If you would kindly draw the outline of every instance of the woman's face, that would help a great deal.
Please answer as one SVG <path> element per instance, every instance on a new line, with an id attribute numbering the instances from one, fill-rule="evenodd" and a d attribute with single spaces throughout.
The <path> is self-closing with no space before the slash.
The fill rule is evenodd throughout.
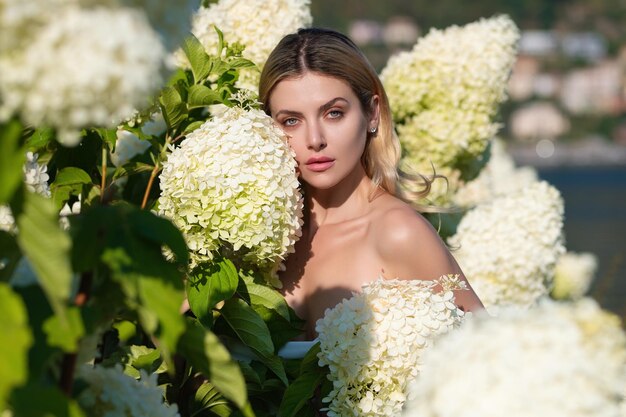
<path id="1" fill-rule="evenodd" d="M 269 99 L 270 108 L 273 119 L 278 123 L 289 137 L 289 143 L 296 155 L 300 176 L 309 186 L 320 189 L 329 189 L 350 175 L 363 171 L 360 160 L 365 148 L 368 128 L 377 126 L 377 97 L 373 98 L 371 114 L 365 114 L 357 97 L 348 84 L 340 79 L 307 71 L 302 77 L 286 79 L 278 83 L 274 88 Z"/>

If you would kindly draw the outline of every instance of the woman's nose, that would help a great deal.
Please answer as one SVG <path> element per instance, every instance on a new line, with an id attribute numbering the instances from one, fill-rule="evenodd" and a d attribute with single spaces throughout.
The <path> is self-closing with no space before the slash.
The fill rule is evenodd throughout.
<path id="1" fill-rule="evenodd" d="M 307 148 L 317 151 L 324 149 L 327 145 L 325 137 L 322 128 L 318 124 L 312 123 L 308 125 L 307 134 Z"/>

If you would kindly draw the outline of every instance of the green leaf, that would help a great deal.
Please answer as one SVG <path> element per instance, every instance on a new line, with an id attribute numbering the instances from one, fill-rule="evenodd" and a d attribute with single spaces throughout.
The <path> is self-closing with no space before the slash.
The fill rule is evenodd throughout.
<path id="1" fill-rule="evenodd" d="M 199 387 L 194 396 L 194 400 L 191 406 L 190 415 L 200 415 L 201 412 L 205 410 L 209 411 L 213 415 L 219 417 L 229 417 L 233 411 L 229 403 L 213 385 L 207 382 L 205 382 Z"/>
<path id="2" fill-rule="evenodd" d="M 205 123 L 205 121 L 199 120 L 200 121 L 195 121 L 186 126 L 183 133 L 186 134 L 187 134 L 197 129 Z"/>
<path id="3" fill-rule="evenodd" d="M 161 105 L 163 115 L 169 129 L 176 130 L 177 128 L 188 115 L 188 110 L 178 90 L 174 87 L 167 87 L 163 90 L 159 99 L 160 107 Z"/>
<path id="4" fill-rule="evenodd" d="M 113 152 L 115 148 L 117 140 L 117 128 L 110 129 L 102 128 L 95 128 L 94 130 L 102 140 L 102 141 L 108 145 L 109 149 Z"/>
<path id="5" fill-rule="evenodd" d="M 255 68 L 257 67 L 255 63 L 245 58 L 235 58 L 227 61 L 228 65 L 232 68 Z"/>
<path id="6" fill-rule="evenodd" d="M 47 343 L 47 336 L 44 332 L 42 324 L 54 314 L 40 285 L 31 285 L 24 287 L 17 287 L 13 290 L 19 294 L 27 307 L 28 311 L 28 324 L 32 332 L 33 342 L 28 354 L 29 380 L 32 381 L 42 378 L 49 374 L 51 362 L 58 358 L 59 353 L 59 349 L 50 347 Z"/>
<path id="7" fill-rule="evenodd" d="M 54 130 L 51 128 L 46 128 L 42 127 L 35 130 L 31 136 L 27 139 L 26 144 L 27 148 L 32 151 L 36 151 L 46 146 L 46 145 L 54 140 L 55 134 Z"/>
<path id="8" fill-rule="evenodd" d="M 162 363 L 161 354 L 159 350 L 143 346 L 132 345 L 129 350 L 130 356 L 130 365 L 137 369 L 143 369 L 150 374 L 151 374 L 158 370 Z"/>
<path id="9" fill-rule="evenodd" d="M 203 264 L 194 269 L 187 279 L 186 290 L 188 299 L 191 309 L 202 324 L 210 328 L 212 325 L 212 310 L 218 302 L 225 300 L 233 296 L 237 288 L 238 282 L 238 276 L 236 268 L 230 260 L 226 259 L 222 259 L 210 264 Z"/>
<path id="10" fill-rule="evenodd" d="M 57 388 L 30 385 L 16 391 L 11 400 L 14 416 L 25 417 L 85 417 L 85 415 L 78 405 L 75 400 L 67 397 Z"/>
<path id="11" fill-rule="evenodd" d="M 10 279 L 21 257 L 21 253 L 18 245 L 17 244 L 15 236 L 5 231 L 0 231 L 0 282 L 5 282 Z"/>
<path id="12" fill-rule="evenodd" d="M 83 170 L 79 168 L 73 167 L 67 167 L 60 170 L 57 174 L 55 180 L 51 185 L 51 189 L 56 187 L 63 186 L 72 186 L 77 185 L 88 184 L 92 183 L 91 177 Z"/>
<path id="13" fill-rule="evenodd" d="M 189 88 L 188 107 L 190 109 L 207 106 L 218 103 L 221 103 L 222 101 L 221 95 L 217 91 L 213 90 L 208 87 L 204 85 L 194 85 Z"/>
<path id="14" fill-rule="evenodd" d="M 170 220 L 161 217 L 149 211 L 134 208 L 129 210 L 128 221 L 132 227 L 132 231 L 139 237 L 144 238 L 156 247 L 167 246 L 174 256 L 175 262 L 180 266 L 187 266 L 189 254 L 186 243 L 182 234 Z"/>
<path id="15" fill-rule="evenodd" d="M 229 299 L 219 311 L 224 319 L 237 335 L 242 342 L 255 352 L 261 361 L 280 378 L 285 385 L 288 385 L 287 377 L 281 361 L 274 353 L 274 347 L 268 327 L 263 320 L 250 306 L 240 299 Z"/>
<path id="16" fill-rule="evenodd" d="M 11 121 L 6 124 L 0 124 L 0 204 L 5 204 L 9 202 L 12 196 L 22 181 L 22 167 L 25 161 L 25 148 L 20 145 L 22 127 L 18 121 Z"/>
<path id="17" fill-rule="evenodd" d="M 190 63 L 195 83 L 199 83 L 206 79 L 206 77 L 210 74 L 212 66 L 212 62 L 209 56 L 200 42 L 195 36 L 191 35 L 184 40 L 182 48 Z"/>
<path id="18" fill-rule="evenodd" d="M 67 167 L 62 169 L 58 172 L 54 182 L 51 184 L 50 188 L 55 207 L 59 208 L 68 200 L 70 195 L 75 195 L 77 196 L 81 194 L 83 185 L 88 184 L 92 184 L 92 179 L 84 170 L 74 167 Z"/>
<path id="19" fill-rule="evenodd" d="M 307 406 L 309 400 L 313 397 L 318 386 L 324 378 L 324 374 L 320 373 L 304 373 L 297 378 L 286 390 L 280 405 L 278 413 L 278 417 L 292 417 L 299 416 L 303 407 Z"/>
<path id="20" fill-rule="evenodd" d="M 4 410 L 6 406 L 6 399 L 13 388 L 26 382 L 28 375 L 28 350 L 32 343 L 33 338 L 28 325 L 28 319 L 26 307 L 21 298 L 5 283 L 0 283 L 0 316 L 3 322 L 2 331 L 3 343 L 0 343 L 0 410 Z"/>
<path id="21" fill-rule="evenodd" d="M 265 285 L 255 283 L 250 277 L 242 277 L 237 290 L 238 294 L 252 305 L 261 305 L 267 308 L 275 311 L 281 316 L 287 320 L 290 320 L 289 307 L 283 296 L 277 291 Z"/>
<path id="22" fill-rule="evenodd" d="M 159 338 L 160 346 L 164 352 L 166 360 L 175 350 L 179 338 L 185 329 L 185 319 L 180 313 L 180 308 L 184 298 L 182 291 L 176 288 L 170 283 L 161 280 L 157 278 L 147 277 L 141 277 L 139 280 L 139 291 L 143 306 L 140 310 L 140 314 L 148 309 L 150 313 L 155 315 L 159 323 L 159 328 L 156 334 Z"/>
<path id="23" fill-rule="evenodd" d="M 236 362 L 232 360 L 228 351 L 221 343 L 215 334 L 205 329 L 196 321 L 188 320 L 186 330 L 179 341 L 178 352 L 184 356 L 194 368 L 203 373 L 220 392 L 242 410 L 246 410 L 247 400 L 245 382 L 240 369 Z M 253 416 L 253 412 L 246 412 L 245 416 Z"/>
<path id="24" fill-rule="evenodd" d="M 319 341 L 318 343 L 314 344 L 305 355 L 301 363 L 300 368 L 300 372 L 301 374 L 309 372 L 326 372 L 318 364 L 319 360 L 318 355 L 321 350 Z"/>
<path id="25" fill-rule="evenodd" d="M 146 163 L 140 162 L 129 162 L 121 167 L 117 167 L 114 172 L 112 179 L 114 180 L 118 179 L 122 177 L 128 176 L 143 172 L 148 172 L 153 170 L 154 166 Z"/>
<path id="26" fill-rule="evenodd" d="M 70 326 L 65 313 L 65 306 L 68 301 L 72 285 L 73 278 L 69 258 L 71 243 L 69 236 L 60 227 L 58 221 L 58 215 L 51 200 L 27 191 L 24 195 L 23 209 L 16 218 L 19 231 L 17 238 L 20 247 L 29 260 L 53 310 L 59 317 L 63 326 Z M 69 331 L 69 327 L 65 329 Z"/>
<path id="27" fill-rule="evenodd" d="M 47 345 L 60 348 L 66 352 L 76 352 L 78 347 L 78 341 L 85 333 L 83 322 L 78 308 L 74 307 L 69 307 L 66 311 L 66 320 L 57 315 L 52 316 L 45 321 L 43 325 L 43 329 L 47 336 Z"/>

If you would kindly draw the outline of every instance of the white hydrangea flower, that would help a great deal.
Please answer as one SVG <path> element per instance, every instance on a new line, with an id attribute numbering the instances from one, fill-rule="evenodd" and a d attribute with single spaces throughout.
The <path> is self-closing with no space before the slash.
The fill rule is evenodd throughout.
<path id="1" fill-rule="evenodd" d="M 260 110 L 245 110 L 239 107 L 234 107 L 190 133 L 178 148 L 173 148 L 164 164 L 160 179 L 161 195 L 159 199 L 159 213 L 171 219 L 184 235 L 192 255 L 192 265 L 211 260 L 216 253 L 228 255 L 231 250 L 241 261 L 272 270 L 289 253 L 293 252 L 294 245 L 301 233 L 302 199 L 296 174 L 296 162 L 283 131 L 275 125 L 270 117 Z M 272 284 L 279 285 L 277 278 Z"/>
<path id="2" fill-rule="evenodd" d="M 144 370 L 140 370 L 141 378 L 137 380 L 123 373 L 122 367 L 118 365 L 112 368 L 107 368 L 100 366 L 83 365 L 79 369 L 78 376 L 88 384 L 88 388 L 81 392 L 77 399 L 82 408 L 88 411 L 88 415 L 94 417 L 171 417 L 180 416 L 176 405 L 167 406 L 163 401 L 163 390 L 157 386 L 157 374 L 148 375 Z"/>
<path id="3" fill-rule="evenodd" d="M 106 9 L 101 7 L 86 9 L 75 7 L 65 7 L 55 12 L 46 24 L 40 28 L 25 48 L 0 55 L 0 95 L 2 100 L 0 118 L 6 118 L 18 112 L 26 123 L 36 126 L 47 125 L 57 128 L 59 139 L 63 144 L 74 145 L 78 142 L 80 129 L 87 126 L 114 127 L 122 120 L 132 115 L 135 109 L 144 107 L 163 84 L 163 71 L 166 54 L 158 35 L 149 25 L 143 12 L 127 8 Z"/>
<path id="4" fill-rule="evenodd" d="M 24 182 L 29 191 L 40 194 L 45 197 L 50 197 L 51 194 L 48 182 L 49 178 L 47 171 L 47 165 L 38 163 L 38 153 L 26 152 L 26 160 L 22 168 Z M 12 233 L 16 232 L 15 220 L 9 206 L 0 205 L 0 230 Z"/>
<path id="5" fill-rule="evenodd" d="M 329 378 L 333 384 L 333 390 L 322 401 L 328 403 L 327 416 L 390 416 L 399 415 L 405 400 L 407 384 L 416 377 L 420 369 L 422 353 L 431 346 L 433 338 L 459 325 L 465 314 L 454 304 L 454 290 L 465 289 L 464 283 L 456 276 L 445 276 L 437 280 L 389 280 L 379 279 L 363 286 L 362 292 L 344 300 L 333 308 L 326 311 L 324 317 L 315 324 L 320 343 L 319 366 L 329 365 Z"/>
<path id="6" fill-rule="evenodd" d="M 520 35 L 515 23 L 508 17 L 503 15 L 473 22 L 461 27 L 454 25 L 443 30 L 433 29 L 425 36 L 419 39 L 411 51 L 392 56 L 381 74 L 389 97 L 395 120 L 401 121 L 418 114 L 424 110 L 439 105 L 453 109 L 458 108 L 493 115 L 497 105 L 506 99 L 506 85 L 511 69 L 516 57 L 516 45 Z"/>
<path id="7" fill-rule="evenodd" d="M 193 17 L 192 26 L 192 32 L 200 41 L 208 52 L 213 54 L 217 53 L 218 38 L 214 28 L 214 24 L 223 32 L 225 40 L 230 43 L 238 42 L 246 47 L 242 56 L 254 62 L 261 70 L 271 51 L 285 35 L 295 32 L 299 28 L 311 26 L 312 18 L 310 10 L 310 0 L 250 0 L 245 2 L 237 0 L 220 0 L 206 8 L 200 8 Z M 255 70 L 245 70 L 241 72 L 240 86 L 254 91 L 258 90 L 258 81 L 260 73 Z"/>
<path id="8" fill-rule="evenodd" d="M 18 50 L 27 46 L 42 27 L 50 20 L 50 16 L 54 16 L 57 11 L 75 3 L 77 0 L 31 0 L 27 1 L 19 0 L 0 0 L 0 55 L 13 50 Z"/>
<path id="9" fill-rule="evenodd" d="M 81 203 L 80 199 L 74 202 L 71 206 L 67 202 L 61 209 L 59 214 L 60 218 L 59 217 L 59 222 L 61 226 L 64 230 L 69 230 L 70 225 L 68 218 L 69 216 L 74 215 L 80 214 L 81 210 Z"/>
<path id="10" fill-rule="evenodd" d="M 178 48 L 186 36 L 188 36 L 191 29 L 191 18 L 199 3 L 199 0 L 183 0 L 173 1 L 151 0 L 74 0 L 85 6 L 100 7 L 104 6 L 109 8 L 130 7 L 140 10 L 145 13 L 151 25 L 159 33 L 164 44 L 170 52 Z"/>
<path id="11" fill-rule="evenodd" d="M 4 231 L 10 233 L 15 233 L 15 221 L 11 211 L 10 206 L 0 205 L 0 231 Z"/>
<path id="12" fill-rule="evenodd" d="M 420 172 L 430 172 L 432 163 L 439 172 L 445 167 L 461 170 L 467 180 L 469 165 L 485 151 L 489 140 L 493 137 L 500 127 L 494 120 L 498 107 L 506 98 L 507 81 L 516 57 L 516 45 L 520 31 L 506 15 L 474 22 L 462 27 L 452 26 L 444 30 L 432 30 L 417 42 L 412 50 L 391 57 L 381 74 L 390 102 L 403 150 L 403 163 Z"/>
<path id="13" fill-rule="evenodd" d="M 31 192 L 37 193 L 45 197 L 49 197 L 51 195 L 48 182 L 49 178 L 47 171 L 47 165 L 39 164 L 38 161 L 38 153 L 26 152 L 26 161 L 23 167 L 24 180 L 27 187 Z"/>
<path id="14" fill-rule="evenodd" d="M 543 181 L 531 184 L 525 189 L 496 198 L 489 202 L 477 206 L 464 216 L 458 226 L 456 234 L 449 238 L 448 243 L 457 249 L 454 254 L 470 283 L 485 306 L 492 313 L 497 314 L 498 308 L 509 305 L 525 308 L 534 304 L 539 298 L 547 295 L 551 288 L 556 262 L 565 251 L 563 240 L 563 201 L 558 190 Z"/>
<path id="15" fill-rule="evenodd" d="M 466 183 L 454 194 L 453 199 L 454 203 L 460 206 L 467 207 L 472 207 L 489 201 L 495 198 L 512 192 L 516 192 L 538 181 L 538 175 L 535 169 L 529 166 L 517 167 L 512 157 L 507 153 L 504 142 L 498 138 L 494 138 L 491 142 L 490 159 L 475 179 Z"/>
<path id="16" fill-rule="evenodd" d="M 538 307 L 528 310 L 504 309 L 497 318 L 486 315 L 475 315 L 458 329 L 443 336 L 434 348 L 424 354 L 422 371 L 411 387 L 403 417 L 530 417 L 620 417 L 621 398 L 626 388 L 626 337 L 617 317 L 601 310 L 593 300 L 585 299 L 575 303 L 560 303 L 546 299 Z"/>
<path id="17" fill-rule="evenodd" d="M 116 167 L 120 167 L 127 163 L 135 156 L 141 154 L 147 150 L 151 145 L 149 141 L 141 139 L 134 134 L 124 129 L 118 129 L 116 133 L 117 139 L 115 147 L 115 151 L 110 154 L 111 161 Z"/>
<path id="18" fill-rule="evenodd" d="M 567 252 L 560 257 L 556 265 L 554 282 L 554 286 L 551 293 L 552 297 L 558 299 L 578 299 L 582 297 L 587 293 L 595 275 L 598 264 L 597 257 L 591 253 L 579 253 Z"/>

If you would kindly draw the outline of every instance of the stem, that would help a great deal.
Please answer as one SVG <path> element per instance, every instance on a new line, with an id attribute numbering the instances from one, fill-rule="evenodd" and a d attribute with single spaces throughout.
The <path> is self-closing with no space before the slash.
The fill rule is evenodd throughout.
<path id="1" fill-rule="evenodd" d="M 61 374 L 59 382 L 59 386 L 62 391 L 67 397 L 71 397 L 77 358 L 77 353 L 73 353 L 66 353 L 63 355 L 61 367 Z M 89 298 L 92 281 L 92 272 L 86 272 L 81 275 L 78 291 L 74 300 L 74 304 L 79 307 L 83 307 Z"/>
<path id="2" fill-rule="evenodd" d="M 141 206 L 141 209 L 145 209 L 150 192 L 155 178 L 161 168 L 161 163 L 166 157 L 167 153 L 167 149 L 170 144 L 184 137 L 184 135 L 178 135 L 173 141 L 171 137 L 168 133 L 165 139 L 165 143 L 162 147 L 158 156 L 158 160 L 154 162 L 155 164 L 150 176 L 143 198 Z"/>
<path id="3" fill-rule="evenodd" d="M 107 158 L 107 149 L 105 144 L 103 144 L 102 147 L 102 164 L 101 171 L 102 169 L 101 176 L 101 190 L 100 201 L 102 202 L 104 198 L 104 191 L 106 184 L 106 180 Z"/>
<path id="4" fill-rule="evenodd" d="M 77 353 L 66 353 L 63 357 L 61 367 L 62 371 L 59 384 L 61 390 L 67 397 L 71 397 L 77 357 Z"/>
<path id="5" fill-rule="evenodd" d="M 154 167 L 151 173 L 144 195 L 141 207 L 143 210 L 146 206 L 149 194 L 153 184 L 155 178 L 157 174 L 160 169 L 160 165 L 158 162 Z"/>

